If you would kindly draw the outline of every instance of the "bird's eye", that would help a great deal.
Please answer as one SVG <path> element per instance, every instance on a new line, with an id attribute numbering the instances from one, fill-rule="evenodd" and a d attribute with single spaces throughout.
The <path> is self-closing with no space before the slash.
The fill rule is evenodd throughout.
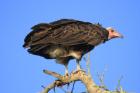
<path id="1" fill-rule="evenodd" d="M 111 30 L 111 32 L 114 32 L 114 30 Z"/>

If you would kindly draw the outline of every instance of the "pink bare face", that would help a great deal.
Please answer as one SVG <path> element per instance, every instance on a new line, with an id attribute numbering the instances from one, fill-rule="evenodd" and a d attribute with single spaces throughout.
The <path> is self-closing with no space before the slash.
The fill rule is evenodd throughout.
<path id="1" fill-rule="evenodd" d="M 108 39 L 119 38 L 123 38 L 123 35 L 122 35 L 113 29 L 114 28 L 109 27 L 107 28 L 106 28 L 109 33 L 108 38 Z"/>

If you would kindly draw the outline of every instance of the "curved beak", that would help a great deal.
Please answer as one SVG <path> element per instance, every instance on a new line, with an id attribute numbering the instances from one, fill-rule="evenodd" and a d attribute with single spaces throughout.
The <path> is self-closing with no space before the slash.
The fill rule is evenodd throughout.
<path id="1" fill-rule="evenodd" d="M 114 37 L 123 38 L 125 37 L 121 34 L 117 32 L 113 34 L 116 36 Z"/>
<path id="2" fill-rule="evenodd" d="M 121 34 L 120 33 L 118 37 L 120 38 L 124 38 L 125 37 Z"/>

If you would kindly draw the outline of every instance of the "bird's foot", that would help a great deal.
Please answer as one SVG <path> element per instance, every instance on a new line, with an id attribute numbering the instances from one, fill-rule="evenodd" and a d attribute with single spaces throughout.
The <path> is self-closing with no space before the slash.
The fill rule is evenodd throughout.
<path id="1" fill-rule="evenodd" d="M 80 72 L 80 71 L 85 72 L 84 70 L 80 68 L 81 69 L 77 69 L 74 71 L 71 72 L 74 73 L 74 74 Z"/>
<path id="2" fill-rule="evenodd" d="M 66 69 L 64 76 L 65 78 L 69 78 L 70 76 L 70 75 Z"/>
<path id="3" fill-rule="evenodd" d="M 64 76 L 67 77 L 70 75 L 67 73 L 66 72 Z"/>
<path id="4" fill-rule="evenodd" d="M 68 77 L 69 75 L 68 68 L 66 68 L 65 71 L 64 77 Z"/>

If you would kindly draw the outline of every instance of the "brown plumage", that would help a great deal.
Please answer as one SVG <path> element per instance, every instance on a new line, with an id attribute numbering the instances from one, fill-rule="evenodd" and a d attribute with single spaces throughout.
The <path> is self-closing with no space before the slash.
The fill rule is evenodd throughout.
<path id="1" fill-rule="evenodd" d="M 95 46 L 108 40 L 109 35 L 109 31 L 105 28 L 98 24 L 94 24 L 87 22 L 80 21 L 71 19 L 62 19 L 48 24 L 44 23 L 38 24 L 32 27 L 32 29 L 33 31 L 28 34 L 24 40 L 25 42 L 23 46 L 24 47 L 28 48 L 28 52 L 32 54 L 37 55 L 44 57 L 48 59 L 56 59 L 58 63 L 65 65 L 66 69 L 66 73 L 68 73 L 67 68 L 67 67 L 69 60 L 74 59 L 76 59 L 78 64 L 77 69 L 80 69 L 79 62 L 83 55 L 92 50 Z"/>

